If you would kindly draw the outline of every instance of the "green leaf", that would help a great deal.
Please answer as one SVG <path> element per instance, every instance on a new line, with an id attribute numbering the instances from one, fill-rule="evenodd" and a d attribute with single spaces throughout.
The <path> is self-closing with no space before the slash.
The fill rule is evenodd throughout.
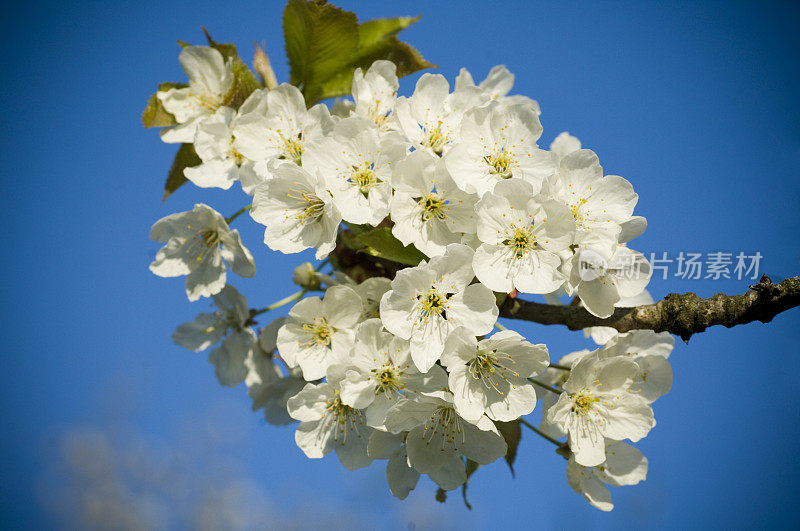
<path id="1" fill-rule="evenodd" d="M 467 498 L 467 491 L 469 480 L 471 476 L 480 466 L 477 462 L 467 459 L 466 462 L 466 472 L 467 478 L 465 482 L 462 486 L 462 496 L 464 503 L 468 510 L 473 509 Z"/>
<path id="2" fill-rule="evenodd" d="M 256 76 L 242 60 L 239 56 L 236 46 L 231 43 L 217 43 L 211 36 L 207 29 L 202 27 L 209 46 L 220 52 L 225 61 L 232 59 L 232 69 L 234 77 L 234 88 L 235 92 L 228 106 L 237 109 L 247 98 L 254 91 L 263 87 Z"/>
<path id="3" fill-rule="evenodd" d="M 510 422 L 495 421 L 495 425 L 507 444 L 508 449 L 505 458 L 513 477 L 514 475 L 514 470 L 513 466 L 517 453 L 518 448 L 521 438 L 521 424 L 518 418 Z"/>
<path id="4" fill-rule="evenodd" d="M 169 171 L 165 186 L 165 191 L 162 202 L 170 195 L 188 180 L 185 176 L 183 170 L 187 167 L 191 167 L 199 165 L 203 162 L 196 153 L 193 144 L 186 143 L 181 145 L 177 152 L 172 165 Z"/>
<path id="5" fill-rule="evenodd" d="M 427 256 L 415 248 L 413 245 L 405 246 L 392 235 L 390 227 L 382 227 L 357 235 L 354 240 L 366 247 L 356 249 L 361 252 L 395 262 L 413 266 L 417 266 L 421 260 L 427 260 Z"/>
<path id="6" fill-rule="evenodd" d="M 177 122 L 172 114 L 165 110 L 161 102 L 157 97 L 157 93 L 153 93 L 150 97 L 144 110 L 141 116 L 142 121 L 145 128 L 169 126 L 177 125 Z M 166 91 L 172 88 L 183 88 L 188 86 L 187 84 L 166 82 L 160 83 L 157 92 Z"/>
<path id="7" fill-rule="evenodd" d="M 308 105 L 327 97 L 323 90 L 323 84 L 347 68 L 358 48 L 358 24 L 356 15 L 329 4 L 312 0 L 289 0 L 283 14 L 283 26 L 286 50 L 290 67 L 290 82 L 302 90 Z"/>
<path id="8" fill-rule="evenodd" d="M 289 0 L 283 16 L 284 33 L 290 68 L 290 82 L 302 89 L 308 106 L 323 99 L 345 95 L 351 92 L 353 74 L 356 68 L 368 69 L 375 60 L 382 59 L 390 60 L 396 64 L 398 78 L 408 75 L 421 69 L 435 66 L 424 59 L 417 50 L 397 38 L 397 33 L 417 21 L 420 17 L 401 17 L 373 20 L 358 24 L 355 14 L 323 2 L 312 0 Z"/>

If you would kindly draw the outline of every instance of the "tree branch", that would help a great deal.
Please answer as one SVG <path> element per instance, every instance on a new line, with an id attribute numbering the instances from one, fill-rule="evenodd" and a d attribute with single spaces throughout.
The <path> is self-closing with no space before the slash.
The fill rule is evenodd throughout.
<path id="1" fill-rule="evenodd" d="M 500 316 L 515 319 L 519 319 L 548 325 L 553 324 L 566 325 L 571 331 L 596 326 L 610 327 L 622 332 L 638 329 L 649 329 L 658 332 L 666 331 L 679 336 L 687 342 L 692 335 L 703 331 L 710 326 L 721 325 L 729 328 L 738 325 L 758 321 L 765 323 L 770 322 L 777 314 L 800 305 L 800 277 L 787 278 L 776 285 L 764 274 L 758 284 L 750 286 L 751 290 L 741 295 L 729 296 L 720 293 L 704 300 L 693 293 L 681 294 L 669 294 L 656 304 L 627 308 L 617 308 L 612 316 L 604 319 L 591 315 L 585 308 L 572 305 L 562 306 L 536 303 L 508 297 L 500 309 Z"/>

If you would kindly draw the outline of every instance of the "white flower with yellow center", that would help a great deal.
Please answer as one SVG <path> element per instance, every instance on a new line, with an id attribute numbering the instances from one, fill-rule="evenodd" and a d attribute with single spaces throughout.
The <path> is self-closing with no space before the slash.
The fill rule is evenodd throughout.
<path id="1" fill-rule="evenodd" d="M 194 321 L 181 324 L 172 335 L 172 339 L 179 345 L 196 352 L 203 350 L 221 341 L 229 331 L 235 333 L 244 332 L 247 328 L 247 323 L 250 317 L 249 307 L 246 298 L 238 292 L 234 286 L 226 285 L 221 291 L 213 296 L 213 304 L 219 309 L 213 313 L 200 313 Z"/>
<path id="2" fill-rule="evenodd" d="M 222 215 L 204 204 L 196 204 L 193 210 L 169 215 L 156 222 L 151 229 L 150 238 L 157 242 L 166 242 L 165 246 L 159 250 L 154 261 L 150 265 L 150 270 L 155 274 L 162 277 L 173 277 L 186 275 L 186 292 L 188 299 L 192 301 L 217 294 L 225 287 L 227 275 L 226 261 L 233 272 L 243 277 L 253 277 L 255 273 L 255 266 L 252 255 L 244 246 L 237 230 L 231 230 Z"/>
<path id="3" fill-rule="evenodd" d="M 482 284 L 470 284 L 474 278 L 472 267 L 473 250 L 462 244 L 452 244 L 447 247 L 443 256 L 432 258 L 429 263 L 422 262 L 419 266 L 400 270 L 391 284 L 392 289 L 383 296 L 380 307 L 381 319 L 386 329 L 403 339 L 409 339 L 412 360 L 420 372 L 427 372 L 441 356 L 447 338 L 458 326 L 463 326 L 476 335 L 482 335 L 491 331 L 498 315 L 498 310 L 494 294 Z"/>
<path id="4" fill-rule="evenodd" d="M 508 96 L 514 82 L 514 74 L 509 71 L 504 65 L 497 65 L 492 68 L 487 76 L 477 87 L 483 93 L 491 100 L 496 100 L 505 104 L 511 104 L 520 103 L 528 105 L 535 111 L 538 116 L 541 112 L 538 103 L 526 96 L 520 95 L 516 95 Z M 473 78 L 470 72 L 465 68 L 461 68 L 460 72 L 455 81 L 456 91 L 467 89 L 476 86 Z"/>
<path id="5" fill-rule="evenodd" d="M 379 129 L 363 117 L 355 116 L 339 121 L 334 128 L 332 135 L 309 146 L 303 161 L 303 168 L 324 180 L 345 220 L 351 223 L 377 225 L 388 215 L 392 189 L 390 184 L 393 165 L 406 156 L 407 143 L 398 134 L 379 134 Z"/>
<path id="6" fill-rule="evenodd" d="M 577 232 L 576 243 L 581 243 L 588 234 L 602 234 L 615 243 L 621 231 L 621 225 L 631 220 L 633 211 L 638 199 L 631 184 L 624 178 L 612 175 L 603 176 L 603 170 L 595 153 L 586 149 L 580 149 L 569 153 L 560 160 L 557 172 L 548 179 L 541 193 L 568 207 L 575 221 Z"/>
<path id="7" fill-rule="evenodd" d="M 235 95 L 235 82 L 232 70 L 232 59 L 225 60 L 220 52 L 208 46 L 188 46 L 183 48 L 179 56 L 179 61 L 189 80 L 189 87 L 175 88 L 164 91 L 158 91 L 157 96 L 165 110 L 172 114 L 179 125 L 162 128 L 160 133 L 162 140 L 168 143 L 190 143 L 194 141 L 195 133 L 198 123 L 205 118 L 216 113 L 220 108 L 229 104 Z"/>
<path id="8" fill-rule="evenodd" d="M 333 450 L 344 467 L 351 471 L 368 466 L 373 459 L 367 455 L 367 445 L 373 429 L 365 425 L 363 412 L 346 405 L 342 402 L 337 381 L 320 384 L 308 384 L 296 395 L 288 400 L 287 409 L 292 418 L 301 421 L 295 433 L 295 441 L 308 458 L 322 458 Z"/>
<path id="9" fill-rule="evenodd" d="M 460 127 L 458 141 L 448 152 L 444 159 L 451 175 L 458 186 L 467 192 L 482 195 L 493 190 L 496 183 L 513 176 L 529 181 L 534 186 L 534 192 L 538 192 L 542 180 L 553 173 L 554 167 L 550 153 L 540 149 L 536 143 L 543 131 L 537 115 L 530 107 L 520 104 L 506 106 L 492 102 L 485 106 L 472 109 L 466 113 Z"/>
<path id="10" fill-rule="evenodd" d="M 405 443 L 409 464 L 420 473 L 435 474 L 454 458 L 463 456 L 482 465 L 490 464 L 507 453 L 507 446 L 505 441 L 489 418 L 484 415 L 474 422 L 470 422 L 459 415 L 454 406 L 452 394 L 445 390 L 420 396 L 414 400 L 404 400 L 391 408 L 386 415 L 385 426 L 390 433 L 408 432 Z"/>
<path id="11" fill-rule="evenodd" d="M 534 345 L 528 342 L 519 334 L 510 330 L 498 332 L 489 338 L 478 341 L 470 331 L 460 328 L 448 338 L 441 361 L 449 373 L 449 388 L 453 394 L 455 407 L 460 416 L 475 422 L 485 413 L 492 420 L 508 422 L 531 413 L 535 406 L 537 398 L 534 385 L 527 379 L 545 370 L 549 362 L 548 350 L 544 344 Z"/>
<path id="12" fill-rule="evenodd" d="M 392 234 L 406 245 L 412 244 L 428 256 L 437 256 L 443 254 L 447 245 L 453 243 L 459 243 L 464 233 L 474 233 L 476 229 L 476 219 L 474 206 L 477 199 L 476 195 L 463 193 L 454 183 L 442 161 L 437 157 L 420 150 L 413 152 L 404 160 L 396 164 L 392 182 L 395 192 L 391 201 Z"/>
<path id="13" fill-rule="evenodd" d="M 204 188 L 213 187 L 228 189 L 238 179 L 244 191 L 251 194 L 255 185 L 262 180 L 255 174 L 254 161 L 246 158 L 234 147 L 234 138 L 232 130 L 241 116 L 264 107 L 266 103 L 266 93 L 260 90 L 253 92 L 237 111 L 226 107 L 221 109 L 215 114 L 200 121 L 194 139 L 194 148 L 203 163 L 198 166 L 185 168 L 184 175 L 196 185 Z"/>
<path id="14" fill-rule="evenodd" d="M 266 226 L 264 234 L 264 241 L 271 249 L 285 253 L 295 253 L 310 248 L 316 248 L 316 259 L 323 259 L 334 249 L 339 224 L 342 218 L 323 182 L 303 169 L 293 164 L 283 163 L 275 169 L 273 178 L 261 183 L 256 187 L 250 216 L 256 221 Z"/>
<path id="15" fill-rule="evenodd" d="M 601 464 L 591 467 L 581 466 L 572 455 L 567 464 L 566 473 L 568 483 L 576 493 L 580 494 L 593 506 L 603 511 L 609 511 L 613 509 L 613 505 L 611 495 L 607 485 L 617 487 L 637 484 L 646 478 L 648 467 L 648 461 L 639 450 L 624 442 L 608 440 L 606 444 L 605 453 L 605 461 Z"/>
<path id="16" fill-rule="evenodd" d="M 489 100 L 481 91 L 473 87 L 449 93 L 449 84 L 443 75 L 426 73 L 421 76 L 416 85 L 414 94 L 410 98 L 401 97 L 397 99 L 395 110 L 395 118 L 399 127 L 416 149 L 421 149 L 440 156 L 449 149 L 455 139 L 464 113 L 470 109 Z"/>
<path id="17" fill-rule="evenodd" d="M 473 265 L 478 279 L 492 291 L 509 292 L 515 288 L 524 293 L 552 293 L 564 283 L 565 278 L 559 270 L 562 261 L 556 253 L 565 249 L 571 244 L 574 234 L 574 222 L 570 213 L 564 206 L 552 201 L 541 203 L 533 196 L 534 190 L 528 182 L 515 178 L 498 182 L 493 192 L 487 194 L 476 204 L 478 238 L 482 243 L 476 250 Z"/>
<path id="18" fill-rule="evenodd" d="M 300 165 L 307 144 L 328 135 L 334 125 L 327 107 L 321 104 L 316 105 L 307 111 L 302 93 L 294 85 L 282 84 L 266 93 L 266 107 L 244 115 L 239 119 L 233 129 L 235 149 L 245 157 L 256 162 L 256 170 L 263 176 L 268 177 L 278 161 L 285 161 Z"/>
<path id="19" fill-rule="evenodd" d="M 638 372 L 638 365 L 633 361 L 620 356 L 600 360 L 596 352 L 582 358 L 572 369 L 563 387 L 564 391 L 555 405 L 547 411 L 547 422 L 558 424 L 567 435 L 568 443 L 577 463 L 584 466 L 600 465 L 605 459 L 605 439 L 623 440 L 628 439 L 635 442 L 644 437 L 656 423 L 649 402 L 636 393 L 629 390 Z"/>
<path id="20" fill-rule="evenodd" d="M 331 365 L 345 363 L 353 346 L 354 334 L 353 330 L 361 314 L 361 300 L 357 293 L 347 286 L 334 286 L 327 290 L 322 300 L 318 297 L 308 297 L 297 303 L 289 313 L 289 320 L 278 330 L 277 345 L 280 355 L 289 367 L 299 366 L 302 370 L 305 380 L 311 381 L 323 378 Z"/>
<path id="21" fill-rule="evenodd" d="M 428 373 L 421 374 L 411 361 L 408 349 L 408 342 L 384 331 L 380 319 L 370 319 L 360 324 L 356 330 L 354 347 L 345 369 L 346 378 L 341 382 L 341 396 L 344 403 L 357 409 L 365 409 L 366 424 L 377 428 L 382 426 L 387 410 L 404 397 L 415 396 L 421 392 L 440 390 L 447 385 L 447 377 L 441 367 L 434 366 Z"/>
<path id="22" fill-rule="evenodd" d="M 393 111 L 399 85 L 396 73 L 396 65 L 390 61 L 378 60 L 373 63 L 365 74 L 360 67 L 355 70 L 353 75 L 352 92 L 355 105 L 353 110 L 354 114 L 368 119 L 378 126 L 383 130 L 389 129 L 390 125 L 389 118 Z"/>

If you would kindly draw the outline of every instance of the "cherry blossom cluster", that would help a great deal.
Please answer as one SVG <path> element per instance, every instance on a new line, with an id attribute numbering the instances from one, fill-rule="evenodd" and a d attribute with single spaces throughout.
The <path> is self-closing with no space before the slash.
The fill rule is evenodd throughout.
<path id="1" fill-rule="evenodd" d="M 293 281 L 303 288 L 289 313 L 256 332 L 255 311 L 228 281 L 227 269 L 242 277 L 255 276 L 254 258 L 228 219 L 204 204 L 159 220 L 151 230 L 151 239 L 165 244 L 149 268 L 159 277 L 185 276 L 188 300 L 211 296 L 217 309 L 179 327 L 173 337 L 178 344 L 197 352 L 217 345 L 208 356 L 222 385 L 246 384 L 255 409 L 263 409 L 269 422 L 282 425 L 299 420 L 294 440 L 309 458 L 321 458 L 333 450 L 345 468 L 356 469 L 386 458 L 388 484 L 393 495 L 405 499 L 423 473 L 446 491 L 466 482 L 465 458 L 484 466 L 506 455 L 509 445 L 497 426 L 520 419 L 557 445 L 567 459 L 567 482 L 593 505 L 605 511 L 613 507 L 607 486 L 631 485 L 645 479 L 648 461 L 625 441 L 638 442 L 655 424 L 651 403 L 670 389 L 672 375 L 667 357 L 673 345 L 671 336 L 642 330 L 621 334 L 600 327 L 586 331 L 601 347 L 571 354 L 552 365 L 546 345 L 533 343 L 498 323 L 498 300 L 522 293 L 540 295 L 557 304 L 559 295 L 576 297 L 594 316 L 609 317 L 615 307 L 648 298 L 649 263 L 626 244 L 645 230 L 646 219 L 632 215 L 638 196 L 625 178 L 604 174 L 597 155 L 567 133 L 560 133 L 547 150 L 537 145 L 543 132 L 537 101 L 510 93 L 514 76 L 499 65 L 478 85 L 464 68 L 451 86 L 443 75 L 423 74 L 410 97 L 399 96 L 395 64 L 382 60 L 354 74 L 351 99 L 307 107 L 300 89 L 288 84 L 254 91 L 238 108 L 229 107 L 234 84 L 232 64 L 212 47 L 184 47 L 179 59 L 189 79 L 188 87 L 163 90 L 156 97 L 179 124 L 161 129 L 163 142 L 192 144 L 203 164 L 185 169 L 185 177 L 197 186 L 229 189 L 236 181 L 251 198 L 250 217 L 264 226 L 264 243 L 272 250 L 293 254 L 312 248 L 322 261 L 342 242 L 341 233 L 389 226 L 393 237 L 427 256 L 415 266 L 400 269 L 393 279 L 376 277 L 357 283 L 339 271 L 324 275 L 306 263 L 296 269 Z M 539 400 L 543 417 L 537 429 L 524 420 Z"/>

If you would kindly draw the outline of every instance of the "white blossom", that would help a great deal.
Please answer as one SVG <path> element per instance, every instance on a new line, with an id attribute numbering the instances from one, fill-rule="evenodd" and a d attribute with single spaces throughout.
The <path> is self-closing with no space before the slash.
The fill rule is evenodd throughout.
<path id="1" fill-rule="evenodd" d="M 579 139 L 573 136 L 569 132 L 564 131 L 557 136 L 550 145 L 550 151 L 553 155 L 555 162 L 558 163 L 567 155 L 573 152 L 581 149 L 581 143 Z"/>
<path id="2" fill-rule="evenodd" d="M 199 166 L 184 168 L 184 175 L 197 186 L 227 189 L 238 179 L 244 191 L 251 195 L 255 185 L 261 180 L 257 175 L 254 168 L 255 162 L 245 157 L 235 148 L 233 131 L 241 116 L 254 112 L 266 106 L 266 93 L 256 89 L 237 111 L 226 107 L 222 108 L 215 114 L 200 121 L 194 137 L 194 149 L 202 161 Z"/>
<path id="3" fill-rule="evenodd" d="M 391 280 L 384 277 L 371 277 L 358 284 L 353 283 L 350 287 L 361 297 L 362 303 L 362 312 L 359 321 L 364 321 L 368 319 L 380 317 L 380 301 L 384 294 L 391 289 Z"/>
<path id="4" fill-rule="evenodd" d="M 190 143 L 194 141 L 195 133 L 198 123 L 204 118 L 215 113 L 222 107 L 230 103 L 235 93 L 235 84 L 232 68 L 232 58 L 225 61 L 221 53 L 215 49 L 207 46 L 188 46 L 183 48 L 179 56 L 179 61 L 189 80 L 189 87 L 175 88 L 158 92 L 157 96 L 166 111 L 173 115 L 179 125 L 162 128 L 160 134 L 163 141 L 169 143 Z"/>
<path id="5" fill-rule="evenodd" d="M 450 94 L 448 82 L 443 75 L 426 73 L 418 80 L 413 95 L 407 98 L 401 97 L 397 99 L 394 116 L 398 127 L 417 149 L 425 150 L 432 154 L 441 155 L 449 149 L 456 137 L 464 112 L 488 100 L 481 90 L 469 87 Z"/>
<path id="6" fill-rule="evenodd" d="M 380 307 L 381 319 L 387 330 L 404 339 L 410 339 L 410 351 L 414 363 L 421 372 L 427 372 L 439 358 L 449 335 L 459 326 L 464 326 L 476 335 L 486 334 L 492 329 L 499 313 L 494 294 L 482 284 L 470 284 L 475 276 L 472 267 L 473 250 L 464 245 L 452 244 L 447 247 L 443 256 L 432 258 L 429 263 L 422 262 L 419 266 L 400 270 L 391 284 L 392 289 L 383 296 Z"/>
<path id="7" fill-rule="evenodd" d="M 385 426 L 390 433 L 408 432 L 405 443 L 408 456 L 408 463 L 420 473 L 434 474 L 455 457 L 463 456 L 482 465 L 490 464 L 507 453 L 506 442 L 488 417 L 482 416 L 474 423 L 468 421 L 456 413 L 451 392 L 442 392 L 423 395 L 415 400 L 404 400 L 392 407 L 386 414 Z"/>
<path id="8" fill-rule="evenodd" d="M 243 156 L 257 162 L 256 169 L 263 177 L 268 178 L 274 168 L 280 166 L 275 162 L 284 161 L 299 165 L 308 144 L 329 134 L 334 125 L 327 107 L 321 103 L 307 110 L 303 96 L 297 87 L 284 83 L 266 93 L 266 108 L 260 108 L 241 117 L 233 128 L 234 146 Z"/>
<path id="9" fill-rule="evenodd" d="M 278 331 L 277 344 L 281 357 L 289 367 L 300 366 L 307 381 L 312 381 L 324 377 L 329 367 L 334 364 L 346 362 L 353 344 L 355 326 L 361 314 L 361 299 L 354 290 L 346 286 L 334 286 L 327 290 L 323 299 L 316 297 L 307 297 L 296 304 L 289 313 L 289 319 Z"/>
<path id="10" fill-rule="evenodd" d="M 492 291 L 509 292 L 514 288 L 527 293 L 549 293 L 559 288 L 566 281 L 564 276 L 558 269 L 562 262 L 556 253 L 567 248 L 572 242 L 575 225 L 569 211 L 561 204 L 551 201 L 540 203 L 533 195 L 533 189 L 529 182 L 514 178 L 497 183 L 493 192 L 485 194 L 477 204 L 476 209 L 478 218 L 477 235 L 482 244 L 475 252 L 473 266 L 478 279 Z"/>
<path id="11" fill-rule="evenodd" d="M 578 464 L 589 466 L 600 465 L 605 459 L 605 438 L 617 440 L 628 439 L 635 442 L 644 437 L 655 424 L 651 407 L 643 397 L 629 390 L 638 371 L 637 363 L 623 357 L 600 359 L 596 352 L 581 359 L 572 369 L 563 387 L 564 391 L 557 402 L 547 413 L 547 421 L 558 425 L 567 434 L 568 442 Z"/>
<path id="12" fill-rule="evenodd" d="M 521 103 L 529 106 L 535 111 L 538 116 L 541 112 L 538 103 L 534 100 L 522 95 L 516 95 L 508 96 L 514 82 L 514 75 L 503 65 L 496 65 L 490 71 L 486 78 L 477 85 L 481 92 L 492 100 L 496 100 L 502 103 L 509 104 Z M 474 80 L 470 72 L 465 68 L 461 68 L 460 72 L 456 79 L 456 91 L 467 89 L 475 86 Z"/>
<path id="13" fill-rule="evenodd" d="M 566 472 L 568 482 L 575 492 L 582 495 L 593 506 L 604 511 L 610 511 L 613 507 L 611 495 L 606 485 L 619 486 L 634 485 L 644 480 L 646 476 L 648 467 L 648 461 L 639 450 L 624 442 L 608 440 L 606 444 L 605 451 L 605 461 L 601 464 L 591 467 L 581 466 L 572 455 L 568 460 Z"/>
<path id="14" fill-rule="evenodd" d="M 244 277 L 251 277 L 255 275 L 255 266 L 252 255 L 243 245 L 238 231 L 230 229 L 222 215 L 204 204 L 196 204 L 193 210 L 169 215 L 156 222 L 150 230 L 150 239 L 159 242 L 166 242 L 165 246 L 158 252 L 154 261 L 150 264 L 150 270 L 155 274 L 162 277 L 172 277 L 186 275 L 186 293 L 190 301 L 214 295 L 222 290 L 226 283 L 227 273 L 225 261 L 234 273 Z"/>
<path id="15" fill-rule="evenodd" d="M 640 294 L 648 284 L 652 274 L 651 266 L 642 254 L 623 245 L 607 245 L 608 241 L 603 234 L 594 234 L 583 241 L 579 249 L 572 258 L 561 266 L 568 279 L 567 290 L 569 294 L 577 293 L 586 309 L 594 315 L 604 318 L 612 315 L 615 307 L 623 297 L 629 297 Z"/>
<path id="16" fill-rule="evenodd" d="M 310 248 L 316 248 L 316 258 L 321 259 L 327 256 L 334 248 L 341 215 L 325 185 L 321 180 L 294 164 L 282 163 L 274 171 L 274 177 L 262 183 L 256 188 L 250 216 L 256 221 L 265 225 L 264 241 L 271 249 L 285 253 L 295 253 Z"/>
<path id="17" fill-rule="evenodd" d="M 580 149 L 569 153 L 560 160 L 557 171 L 546 180 L 542 193 L 567 206 L 574 217 L 577 231 L 576 243 L 581 243 L 586 235 L 592 234 L 596 238 L 600 232 L 615 244 L 621 231 L 621 225 L 631 220 L 633 210 L 638 200 L 638 196 L 629 182 L 622 177 L 613 175 L 603 176 L 603 170 L 595 153 L 587 149 Z"/>
<path id="18" fill-rule="evenodd" d="M 412 245 L 429 256 L 437 256 L 443 254 L 447 245 L 453 243 L 460 243 L 463 233 L 474 233 L 476 228 L 475 203 L 477 199 L 475 195 L 465 193 L 456 186 L 443 163 L 439 158 L 422 151 L 415 151 L 396 165 L 392 182 L 395 192 L 391 200 L 392 234 L 406 245 Z"/>
<path id="19" fill-rule="evenodd" d="M 638 365 L 638 371 L 629 389 L 632 392 L 637 393 L 650 403 L 654 402 L 658 398 L 668 393 L 671 388 L 673 376 L 671 367 L 667 359 L 674 346 L 675 338 L 667 332 L 657 333 L 651 330 L 633 330 L 626 333 L 619 334 L 610 339 L 598 352 L 598 357 L 602 359 L 617 356 L 623 356 L 633 360 Z"/>
<path id="20" fill-rule="evenodd" d="M 341 400 L 338 388 L 338 382 L 329 382 L 319 384 L 309 383 L 296 395 L 288 400 L 287 408 L 292 418 L 301 421 L 295 433 L 295 441 L 308 458 L 322 458 L 333 450 L 344 467 L 351 471 L 369 465 L 372 460 L 367 453 L 367 446 L 372 429 L 365 425 L 362 412 L 344 404 Z"/>
<path id="21" fill-rule="evenodd" d="M 447 341 L 441 361 L 449 373 L 448 387 L 453 393 L 455 407 L 460 416 L 471 421 L 477 421 L 484 413 L 492 420 L 509 422 L 532 412 L 537 398 L 534 385 L 527 379 L 545 370 L 549 363 L 548 349 L 544 344 L 533 345 L 516 332 L 509 330 L 498 332 L 488 338 L 478 341 L 471 332 L 460 327 Z"/>
<path id="22" fill-rule="evenodd" d="M 215 366 L 215 373 L 220 384 L 229 387 L 234 387 L 245 381 L 248 371 L 246 363 L 247 358 L 252 356 L 252 352 L 257 342 L 255 334 L 250 328 L 242 330 L 237 330 L 224 339 L 220 346 L 209 353 L 209 362 Z"/>
<path id="23" fill-rule="evenodd" d="M 373 63 L 365 74 L 361 68 L 356 68 L 353 75 L 352 94 L 355 103 L 353 113 L 368 119 L 383 129 L 387 129 L 390 123 L 388 119 L 394 108 L 399 83 L 396 73 L 396 65 L 390 61 L 378 60 Z"/>
<path id="24" fill-rule="evenodd" d="M 382 330 L 381 319 L 370 319 L 360 324 L 356 330 L 353 350 L 345 365 L 345 378 L 341 383 L 341 398 L 343 403 L 357 409 L 365 410 L 365 418 L 367 425 L 378 428 L 382 427 L 387 410 L 404 397 L 415 396 L 421 392 L 440 390 L 447 385 L 447 376 L 440 367 L 434 366 L 427 374 L 421 374 L 410 360 L 408 342 Z"/>
<path id="25" fill-rule="evenodd" d="M 197 352 L 206 349 L 222 340 L 229 331 L 238 332 L 245 330 L 250 316 L 249 308 L 246 298 L 238 292 L 234 286 L 226 285 L 221 291 L 213 296 L 213 303 L 218 309 L 215 313 L 200 313 L 195 320 L 180 325 L 172 335 L 173 340 L 178 344 L 190 350 Z"/>
<path id="26" fill-rule="evenodd" d="M 497 182 L 513 176 L 529 181 L 534 186 L 534 192 L 538 192 L 543 179 L 551 175 L 555 169 L 550 153 L 540 149 L 536 143 L 543 131 L 537 115 L 529 106 L 518 104 L 505 106 L 492 102 L 485 106 L 472 109 L 465 114 L 459 130 L 458 140 L 444 157 L 448 169 L 456 184 L 464 191 L 481 195 L 492 190 Z"/>
<path id="27" fill-rule="evenodd" d="M 331 135 L 309 146 L 304 156 L 303 167 L 310 173 L 318 176 L 324 181 L 345 221 L 353 223 L 377 225 L 388 215 L 392 189 L 390 184 L 393 164 L 405 157 L 408 145 L 398 134 L 379 134 L 378 128 L 363 117 L 354 116 L 343 119 L 336 124 Z"/>
<path id="28" fill-rule="evenodd" d="M 286 409 L 286 403 L 289 398 L 299 392 L 306 385 L 299 368 L 285 377 L 276 361 L 275 352 L 277 348 L 277 334 L 279 329 L 285 322 L 287 318 L 281 317 L 271 322 L 268 326 L 261 329 L 256 343 L 245 360 L 245 364 L 248 370 L 245 382 L 248 388 L 248 394 L 253 401 L 252 410 L 264 409 L 266 421 L 277 426 L 293 422 Z"/>

